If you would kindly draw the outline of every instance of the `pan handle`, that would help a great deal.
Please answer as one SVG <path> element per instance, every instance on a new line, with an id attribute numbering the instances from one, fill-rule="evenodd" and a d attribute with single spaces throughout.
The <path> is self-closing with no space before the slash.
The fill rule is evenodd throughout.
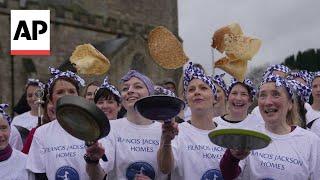
<path id="1" fill-rule="evenodd" d="M 93 141 L 95 142 L 85 142 L 85 145 L 88 147 L 97 142 L 98 141 Z M 109 161 L 108 160 L 105 154 L 102 154 L 104 155 L 100 158 L 105 162 Z"/>

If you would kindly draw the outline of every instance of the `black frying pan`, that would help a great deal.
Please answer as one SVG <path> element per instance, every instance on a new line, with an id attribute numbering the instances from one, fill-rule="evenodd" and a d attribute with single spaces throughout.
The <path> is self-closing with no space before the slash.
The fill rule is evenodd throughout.
<path id="1" fill-rule="evenodd" d="M 93 103 L 80 96 L 75 96 L 67 95 L 58 99 L 56 107 L 56 116 L 59 123 L 66 132 L 75 137 L 79 139 L 84 140 L 86 145 L 89 146 L 93 143 L 104 137 L 108 135 L 110 131 L 110 126 L 109 121 L 107 117 L 101 109 L 100 109 Z M 107 161 L 107 158 L 104 154 L 101 158 L 105 161 Z"/>
<path id="2" fill-rule="evenodd" d="M 139 99 L 134 105 L 135 110 L 141 114 L 144 117 L 151 120 L 162 121 L 167 122 L 171 122 L 171 119 L 177 116 L 180 112 L 182 110 L 185 108 L 185 103 L 180 99 L 175 97 L 164 95 L 152 95 L 154 96 L 150 96 Z"/>
<path id="3" fill-rule="evenodd" d="M 62 97 L 58 99 L 56 107 L 56 116 L 58 121 L 64 130 L 73 136 L 77 138 L 85 141 L 89 143 L 94 142 L 108 135 L 110 131 L 110 126 L 109 121 L 104 112 L 100 109 L 93 103 L 80 96 L 72 96 L 68 95 Z"/>

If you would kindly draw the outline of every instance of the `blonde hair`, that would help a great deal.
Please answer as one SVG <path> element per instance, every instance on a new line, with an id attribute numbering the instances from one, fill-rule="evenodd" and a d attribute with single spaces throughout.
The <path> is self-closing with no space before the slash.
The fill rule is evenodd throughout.
<path id="1" fill-rule="evenodd" d="M 289 95 L 289 92 L 288 94 L 288 98 L 291 103 L 292 103 L 292 107 L 288 112 L 286 116 L 286 123 L 291 126 L 294 125 L 296 125 L 301 126 L 301 122 L 300 117 L 298 110 L 298 103 L 296 97 L 296 95 L 293 102 L 292 101 Z"/>

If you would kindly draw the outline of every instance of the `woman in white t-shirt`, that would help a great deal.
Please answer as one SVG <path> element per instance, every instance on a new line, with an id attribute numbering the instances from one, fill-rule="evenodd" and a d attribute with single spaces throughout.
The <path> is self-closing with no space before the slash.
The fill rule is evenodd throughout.
<path id="1" fill-rule="evenodd" d="M 258 105 L 262 116 L 265 123 L 258 126 L 255 130 L 263 133 L 267 135 L 272 139 L 270 144 L 266 148 L 251 151 L 227 149 L 220 163 L 221 170 L 225 179 L 234 179 L 238 177 L 245 179 L 275 179 L 306 180 L 315 180 L 320 178 L 320 138 L 313 133 L 302 128 L 296 125 L 299 120 L 296 103 L 294 103 L 294 91 L 289 82 L 277 75 L 270 75 L 261 82 L 259 89 Z"/>
<path id="2" fill-rule="evenodd" d="M 167 179 L 167 175 L 161 173 L 159 170 L 156 159 L 156 154 L 160 143 L 161 131 L 161 123 L 149 120 L 141 116 L 134 108 L 135 102 L 141 98 L 155 94 L 152 81 L 146 76 L 134 70 L 130 70 L 127 74 L 122 77 L 121 88 L 121 96 L 122 104 L 127 111 L 127 116 L 110 122 L 111 130 L 108 136 L 98 141 L 101 141 L 89 147 L 87 149 L 87 171 L 91 179 L 102 179 L 105 175 L 109 179 L 126 180 L 141 179 Z M 98 161 L 105 153 L 109 162 Z"/>
<path id="3" fill-rule="evenodd" d="M 121 107 L 121 96 L 119 92 L 113 85 L 109 84 L 108 80 L 108 76 L 106 76 L 103 83 L 99 86 L 98 87 L 94 93 L 94 103 L 104 112 L 108 119 L 109 120 L 116 120 Z"/>
<path id="4" fill-rule="evenodd" d="M 305 107 L 307 111 L 306 116 L 307 128 L 311 131 L 315 133 L 320 137 L 320 71 L 313 73 L 313 76 L 311 86 L 312 92 L 313 102 L 311 105 L 307 103 L 306 102 Z"/>
<path id="5" fill-rule="evenodd" d="M 24 127 L 30 131 L 33 128 L 37 126 L 38 126 L 38 106 L 37 102 L 36 104 L 37 98 L 35 95 L 35 91 L 39 89 L 39 88 L 44 89 L 44 87 L 45 85 L 37 79 L 28 79 L 28 81 L 25 87 L 25 91 L 27 100 L 27 102 L 31 110 L 24 113 L 20 115 L 14 117 L 11 125 Z"/>
<path id="6" fill-rule="evenodd" d="M 35 173 L 37 178 L 41 179 L 45 178 L 52 179 L 69 179 L 78 180 L 80 179 L 85 180 L 89 178 L 85 170 L 85 163 L 83 159 L 85 152 L 85 142 L 72 136 L 63 129 L 57 120 L 54 120 L 37 128 L 34 134 L 27 160 L 26 168 Z M 78 96 L 80 86 L 84 86 L 84 80 L 74 73 L 69 71 L 63 72 L 53 68 L 49 67 L 52 76 L 49 80 L 47 84 L 48 93 L 47 98 L 50 102 L 55 107 L 59 98 L 66 95 L 71 95 Z"/>
<path id="7" fill-rule="evenodd" d="M 248 110 L 253 101 L 256 92 L 254 88 L 253 84 L 249 79 L 245 79 L 244 82 L 240 82 L 234 78 L 232 78 L 228 87 L 227 92 L 227 114 L 222 116 L 216 117 L 213 120 L 219 125 L 219 129 L 222 128 L 238 128 L 251 129 L 256 127 L 260 123 L 262 123 L 262 119 L 257 116 L 250 114 L 248 114 Z"/>
<path id="8" fill-rule="evenodd" d="M 28 171 L 25 168 L 27 156 L 21 152 L 15 149 L 11 148 L 10 144 L 8 143 L 11 129 L 10 127 L 11 119 L 4 111 L 4 108 L 9 106 L 6 104 L 0 104 L 0 175 L 1 179 L 10 179 L 29 180 L 34 179 L 34 174 Z"/>
<path id="9" fill-rule="evenodd" d="M 219 162 L 225 149 L 210 142 L 208 134 L 217 127 L 213 120 L 213 105 L 216 101 L 217 91 L 211 78 L 207 77 L 202 70 L 196 67 L 190 62 L 184 73 L 184 98 L 190 108 L 192 113 L 191 120 L 178 124 L 177 123 L 163 124 L 162 129 L 162 134 L 160 146 L 158 153 L 158 164 L 162 172 L 167 174 L 171 172 L 171 179 L 177 180 L 194 179 L 221 179 L 222 177 L 219 166 Z"/>

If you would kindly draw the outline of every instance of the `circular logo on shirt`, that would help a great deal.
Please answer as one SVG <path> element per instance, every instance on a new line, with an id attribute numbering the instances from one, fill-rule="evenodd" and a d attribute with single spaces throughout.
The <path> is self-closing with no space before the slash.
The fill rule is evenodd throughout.
<path id="1" fill-rule="evenodd" d="M 126 171 L 126 176 L 128 180 L 134 180 L 136 174 L 142 174 L 149 177 L 151 180 L 155 179 L 155 171 L 154 169 L 149 163 L 145 162 L 135 162 L 131 164 L 130 164 Z"/>
<path id="2" fill-rule="evenodd" d="M 80 179 L 79 176 L 78 172 L 73 168 L 68 166 L 62 166 L 64 167 L 60 167 L 56 172 L 55 179 L 58 180 L 78 180 Z"/>
<path id="3" fill-rule="evenodd" d="M 211 169 L 207 171 L 206 171 L 202 177 L 201 180 L 223 180 L 223 179 L 222 175 L 220 171 L 216 169 Z"/>

